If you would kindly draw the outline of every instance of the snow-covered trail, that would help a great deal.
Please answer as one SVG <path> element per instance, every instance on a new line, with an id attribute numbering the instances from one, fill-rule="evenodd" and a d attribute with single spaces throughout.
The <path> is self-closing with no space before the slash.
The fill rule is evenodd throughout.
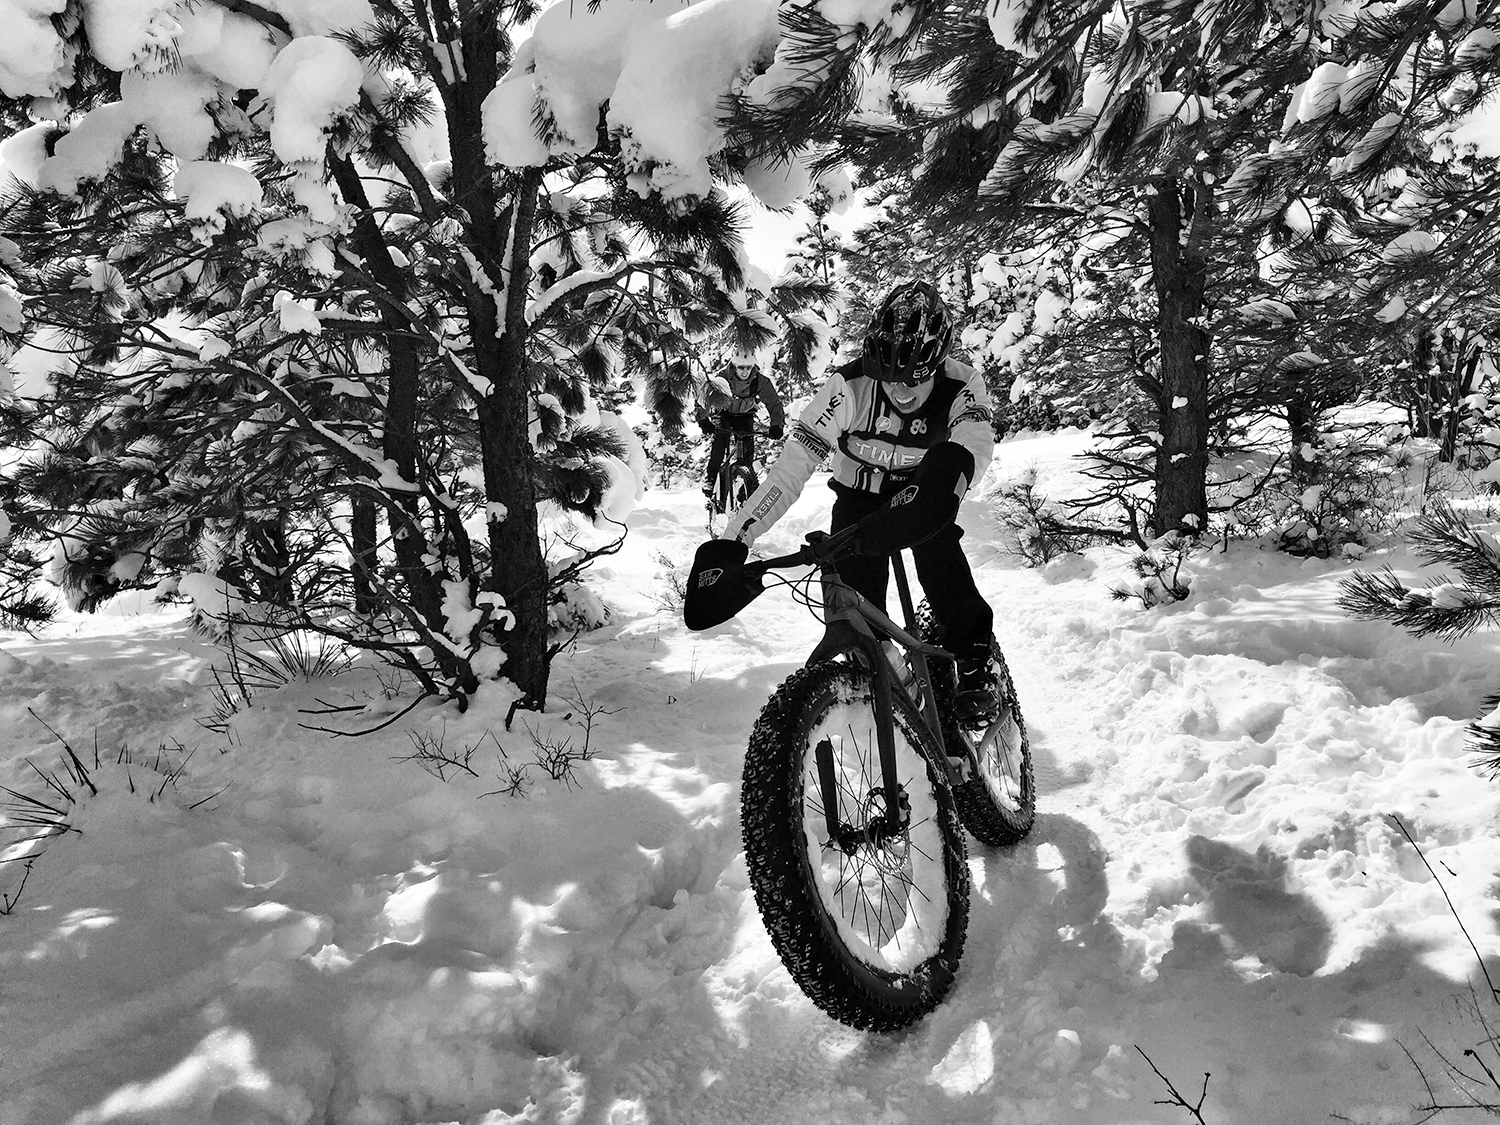
<path id="1" fill-rule="evenodd" d="M 1398 813 L 1420 843 L 1482 950 L 1495 952 L 1496 790 L 1466 767 L 1460 734 L 1494 667 L 1494 642 L 1479 637 L 1452 648 L 1343 618 L 1332 604 L 1343 567 L 1236 548 L 1195 561 L 1192 598 L 1148 612 L 1107 595 L 1128 573 L 1125 555 L 1101 550 L 1036 571 L 1016 568 L 984 503 L 966 505 L 968 542 L 1031 728 L 1041 801 L 1033 836 L 1010 850 L 970 849 L 975 890 L 963 967 L 953 994 L 935 1014 L 901 1035 L 867 1036 L 831 1023 L 798 993 L 774 955 L 750 895 L 738 833 L 739 769 L 747 735 L 764 700 L 809 652 L 821 628 L 784 590 L 770 590 L 735 621 L 703 635 L 686 633 L 671 606 L 671 575 L 684 573 L 703 528 L 695 495 L 652 490 L 635 516 L 627 546 L 592 572 L 616 618 L 556 662 L 550 711 L 505 730 L 503 697 L 458 714 L 432 706 L 367 739 L 334 739 L 303 727 L 317 699 L 394 707 L 362 673 L 280 691 L 233 718 L 228 742 L 201 729 L 212 651 L 171 614 L 71 619 L 41 638 L 0 640 L 0 783 L 29 793 L 57 747 L 28 708 L 80 747 L 197 750 L 162 802 L 141 800 L 153 763 L 103 767 L 72 818 L 84 831 L 52 842 L 0 934 L 0 1125 L 141 1121 L 384 1125 L 535 1122 L 673 1125 L 680 1123 L 1175 1122 L 1186 1119 L 1137 1047 L 1195 1103 L 1211 1071 L 1203 1115 L 1210 1124 L 1409 1120 L 1424 1091 L 1400 1046 L 1468 1044 L 1475 1032 L 1452 1002 L 1475 965 L 1437 885 L 1386 814 Z M 419 770 L 406 729 L 475 754 L 443 783 Z M 1060 478 L 1063 438 L 1002 445 L 998 475 L 1039 465 Z M 826 519 L 826 490 L 815 486 L 763 545 L 777 552 Z M 572 785 L 551 780 L 531 759 L 536 743 L 591 748 Z M 528 797 L 499 796 L 501 746 L 511 766 L 530 761 Z"/>
<path id="2" fill-rule="evenodd" d="M 1147 1052 L 1193 1099 L 1208 1071 L 1210 1120 L 1286 1121 L 1395 1111 L 1421 1096 L 1392 1039 L 1453 1024 L 1454 976 L 1435 972 L 1425 953 L 1459 976 L 1468 951 L 1419 860 L 1382 814 L 1416 815 L 1454 799 L 1453 818 L 1495 802 L 1460 759 L 1459 727 L 1486 688 L 1495 646 L 1480 639 L 1454 650 L 1344 618 L 1333 605 L 1342 566 L 1240 552 L 1216 566 L 1210 558 L 1187 605 L 1147 613 L 1105 595 L 1126 573 L 1094 573 L 1096 561 L 1070 560 L 1045 573 L 1021 570 L 993 545 L 1002 538 L 980 505 L 968 506 L 971 548 L 1028 712 L 1042 802 L 1031 839 L 1004 853 L 973 848 L 976 897 L 961 985 L 941 1011 L 907 1034 L 875 1040 L 834 1029 L 790 989 L 746 903 L 737 953 L 709 975 L 734 987 L 738 1052 L 709 1066 L 714 1082 L 698 1094 L 691 1065 L 666 1120 L 878 1120 L 884 1111 L 912 1121 L 1178 1121 L 1183 1109 L 1151 1104 L 1168 1093 L 1134 1048 Z M 689 668 L 752 686 L 755 700 L 816 640 L 816 626 L 800 630 L 772 591 L 719 635 L 690 646 Z M 1483 901 L 1496 853 L 1489 831 L 1464 850 L 1470 887 Z M 764 549 L 787 548 L 825 516 L 812 489 L 809 497 Z M 755 648 L 796 633 L 791 660 L 757 668 Z M 808 1067 L 843 1087 L 808 1105 Z M 1024 442 L 1005 447 L 1011 473 L 1030 466 Z M 743 893 L 742 864 L 727 868 L 728 891 Z M 728 736 L 743 730 L 751 715 L 737 706 Z M 1429 789 L 1419 797 L 1403 779 L 1419 776 Z M 1485 910 L 1465 919 L 1485 927 Z"/>

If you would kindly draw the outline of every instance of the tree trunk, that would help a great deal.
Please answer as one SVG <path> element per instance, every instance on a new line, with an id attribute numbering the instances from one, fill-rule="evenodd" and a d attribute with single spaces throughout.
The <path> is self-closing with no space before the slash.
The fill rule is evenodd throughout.
<path id="1" fill-rule="evenodd" d="M 273 518 L 248 518 L 244 537 L 243 554 L 247 578 L 260 600 L 276 606 L 286 608 L 291 606 L 293 593 L 290 552 L 285 533 L 286 514 L 283 510 Z"/>
<path id="2" fill-rule="evenodd" d="M 1303 398 L 1293 393 L 1286 404 L 1286 415 L 1288 423 L 1291 448 L 1290 475 L 1293 483 L 1301 492 L 1318 483 L 1322 476 L 1322 465 L 1317 459 L 1306 456 L 1309 451 L 1315 454 L 1320 438 L 1316 415 Z"/>
<path id="3" fill-rule="evenodd" d="M 1441 438 L 1438 461 L 1451 462 L 1456 459 L 1464 401 L 1473 392 L 1481 351 L 1474 339 L 1474 333 L 1466 328 L 1460 333 L 1453 352 L 1452 364 L 1453 370 L 1443 409 Z"/>
<path id="4" fill-rule="evenodd" d="M 1427 438 L 1436 435 L 1436 412 L 1434 406 L 1436 381 L 1432 372 L 1439 362 L 1433 329 L 1424 322 L 1418 322 L 1411 351 L 1410 399 L 1407 405 L 1413 437 Z"/>
<path id="5" fill-rule="evenodd" d="M 383 455 L 395 463 L 403 480 L 417 482 L 419 449 L 416 427 L 420 378 L 420 359 L 411 338 L 395 332 L 388 339 L 389 371 L 383 441 Z M 429 628 L 443 630 L 442 598 L 428 564 L 427 538 L 422 525 L 419 498 L 415 492 L 397 494 L 397 506 L 388 510 L 397 565 L 413 607 Z M 471 677 L 466 668 L 450 667 L 447 653 L 434 650 L 434 656 L 444 667 L 444 672 L 455 676 L 459 690 L 466 690 Z"/>
<path id="6" fill-rule="evenodd" d="M 1208 335 L 1200 326 L 1204 310 L 1208 244 L 1212 228 L 1213 187 L 1168 176 L 1158 182 L 1148 200 L 1152 270 L 1158 306 L 1157 323 L 1160 383 L 1158 410 L 1161 438 L 1154 471 L 1155 504 L 1150 529 L 1158 536 L 1177 529 L 1197 534 L 1207 529 L 1206 477 L 1208 453 Z"/>
<path id="7" fill-rule="evenodd" d="M 974 315 L 972 303 L 975 291 L 975 269 L 976 261 L 973 256 L 965 254 L 962 259 L 962 296 L 963 306 L 959 318 L 959 330 L 966 329 L 972 323 Z"/>
<path id="8" fill-rule="evenodd" d="M 351 539 L 352 551 L 351 568 L 354 590 L 354 606 L 356 614 L 367 615 L 375 613 L 378 606 L 373 576 L 377 563 L 377 511 L 374 503 L 366 499 L 356 499 L 352 502 L 351 523 Z"/>
<path id="9" fill-rule="evenodd" d="M 397 466 L 400 477 L 414 486 L 420 482 L 420 440 L 417 427 L 421 384 L 421 355 L 408 327 L 391 309 L 382 307 L 388 361 L 385 410 L 382 420 L 382 455 Z M 394 543 L 397 570 L 403 581 L 413 610 L 429 629 L 441 634 L 445 625 L 440 577 L 429 568 L 430 549 L 424 527 L 418 490 L 389 492 L 388 519 Z M 406 277 L 396 265 L 374 218 L 356 170 L 346 158 L 329 160 L 344 199 L 361 207 L 353 232 L 354 242 L 372 275 L 397 303 L 404 303 L 407 295 Z M 441 646 L 434 646 L 433 656 L 458 692 L 469 693 L 478 685 L 468 662 Z"/>
<path id="10" fill-rule="evenodd" d="M 544 708 L 549 670 L 547 615 L 548 576 L 540 541 L 529 425 L 530 406 L 529 375 L 525 357 L 528 262 L 541 172 L 528 169 L 520 178 L 513 204 L 513 257 L 506 304 L 506 321 L 503 338 L 491 332 L 486 342 L 494 352 L 494 368 L 498 373 L 493 391 L 480 405 L 481 444 L 487 497 L 504 505 L 505 518 L 488 522 L 493 563 L 492 588 L 500 593 L 515 617 L 515 625 L 503 636 L 507 675 L 524 691 L 528 705 L 538 710 Z"/>
<path id="11" fill-rule="evenodd" d="M 515 623 L 499 636 L 506 655 L 504 673 L 524 692 L 526 706 L 540 710 L 545 704 L 550 660 L 547 645 L 547 572 L 539 537 L 532 451 L 529 438 L 530 390 L 526 354 L 528 326 L 525 318 L 533 227 L 541 169 L 527 169 L 513 177 L 514 193 L 501 216 L 494 175 L 485 160 L 481 106 L 498 79 L 499 38 L 493 15 L 462 21 L 464 79 L 443 88 L 453 163 L 452 185 L 456 202 L 467 211 L 466 245 L 484 269 L 489 285 L 482 285 L 471 273 L 465 293 L 479 389 L 475 392 L 486 499 L 493 506 L 488 523 L 491 563 L 488 588 L 500 594 Z M 504 324 L 497 305 L 503 284 Z"/>

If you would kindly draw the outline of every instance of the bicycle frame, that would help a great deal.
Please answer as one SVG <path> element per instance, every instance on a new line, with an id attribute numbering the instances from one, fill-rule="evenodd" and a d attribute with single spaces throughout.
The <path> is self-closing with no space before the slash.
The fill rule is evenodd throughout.
<path id="1" fill-rule="evenodd" d="M 857 591 L 842 582 L 830 568 L 822 570 L 826 633 L 809 657 L 808 665 L 846 651 L 860 653 L 872 672 L 877 744 L 884 795 L 899 792 L 894 742 L 893 685 L 894 671 L 881 643 L 888 638 L 905 649 L 916 679 L 911 689 L 899 688 L 917 703 L 918 713 L 942 749 L 948 784 L 957 785 L 963 780 L 960 766 L 948 755 L 927 657 L 954 660 L 953 653 L 917 639 Z M 822 800 L 830 839 L 846 849 L 863 841 L 839 816 L 836 779 L 833 775 L 832 748 L 825 739 L 815 750 Z M 794 555 L 750 565 L 757 571 L 806 560 L 826 565 L 834 548 L 848 537 L 841 532 Z M 900 553 L 890 557 L 906 622 L 912 623 L 915 615 L 910 589 Z M 887 800 L 879 831 L 896 835 L 904 828 L 901 802 Z"/>
<path id="2" fill-rule="evenodd" d="M 752 427 L 747 431 L 726 426 L 721 423 L 714 426 L 712 431 L 716 438 L 721 436 L 727 438 L 723 459 L 713 478 L 714 500 L 725 513 L 731 510 L 731 476 L 736 467 L 743 467 L 755 473 L 755 456 L 754 441 L 756 437 L 767 436 L 767 431 Z"/>
<path id="3" fill-rule="evenodd" d="M 736 431 L 728 430 L 730 449 L 726 451 L 725 464 L 741 464 L 753 467 L 755 450 L 754 443 L 756 437 L 763 436 L 761 431 Z"/>
<path id="4" fill-rule="evenodd" d="M 952 662 L 954 654 L 918 639 L 856 591 L 825 571 L 824 580 L 826 618 L 831 635 L 814 652 L 815 658 L 853 649 L 862 653 L 870 667 L 873 680 L 877 743 L 885 792 L 894 793 L 897 787 L 894 743 L 893 690 L 907 691 L 938 745 L 943 748 L 949 785 L 962 782 L 961 772 L 947 753 L 928 661 L 929 656 Z M 881 641 L 891 639 L 905 650 L 916 680 L 910 689 L 892 687 L 895 674 Z M 891 560 L 906 621 L 912 622 L 914 615 L 910 589 L 901 557 L 898 553 Z M 887 828 L 893 831 L 900 827 L 900 808 L 893 804 L 886 807 Z M 854 636 L 841 642 L 837 637 L 841 626 Z M 831 817 L 829 788 L 826 784 L 824 807 Z"/>
<path id="5" fill-rule="evenodd" d="M 727 499 L 730 475 L 735 468 L 742 466 L 754 471 L 755 465 L 753 442 L 754 434 L 729 431 L 730 435 L 729 446 L 716 476 L 716 482 L 722 495 Z"/>
<path id="6" fill-rule="evenodd" d="M 720 470 L 721 474 L 734 464 L 741 464 L 754 468 L 754 439 L 769 436 L 769 431 L 757 428 L 742 430 L 720 425 L 714 428 L 714 434 L 728 437 L 728 443 L 723 464 Z"/>

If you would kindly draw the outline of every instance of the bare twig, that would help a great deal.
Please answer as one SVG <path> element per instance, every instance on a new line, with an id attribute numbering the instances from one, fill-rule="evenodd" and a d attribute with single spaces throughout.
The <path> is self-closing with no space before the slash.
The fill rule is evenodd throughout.
<path id="1" fill-rule="evenodd" d="M 1427 1102 L 1425 1106 L 1418 1106 L 1418 1110 L 1430 1110 L 1425 1117 L 1421 1118 L 1415 1125 L 1419 1125 L 1435 1116 L 1438 1111 L 1436 1108 L 1437 1100 L 1435 1092 L 1424 1070 L 1413 1054 L 1404 1044 L 1398 1041 L 1398 1045 L 1418 1074 L 1427 1092 Z"/>
<path id="2" fill-rule="evenodd" d="M 1198 1125 L 1206 1125 L 1201 1109 L 1206 1099 L 1207 1085 L 1212 1072 L 1205 1072 L 1202 1091 L 1196 1104 L 1189 1103 L 1144 1051 L 1137 1045 L 1136 1050 L 1147 1061 L 1151 1068 L 1166 1086 L 1172 1096 L 1171 1100 L 1157 1100 L 1154 1104 L 1179 1106 L 1189 1111 Z"/>
<path id="3" fill-rule="evenodd" d="M 316 708 L 299 708 L 298 712 L 302 714 L 314 714 L 321 715 L 345 713 L 360 711 L 366 708 L 366 704 L 356 703 L 345 705 L 332 704 L 319 698 L 315 697 L 315 701 L 320 705 Z"/>
<path id="4" fill-rule="evenodd" d="M 465 747 L 459 752 L 449 752 L 445 745 L 446 729 L 437 735 L 408 730 L 407 735 L 414 748 L 413 754 L 394 758 L 398 761 L 416 761 L 422 769 L 441 781 L 448 781 L 447 773 L 450 769 L 462 771 L 476 778 L 480 776 L 471 764 L 472 758 L 480 743 Z"/>
<path id="5" fill-rule="evenodd" d="M 1460 917 L 1442 881 L 1432 867 L 1422 850 L 1398 815 L 1393 813 L 1387 814 L 1414 848 L 1424 865 L 1435 881 L 1460 929 L 1473 952 L 1488 986 L 1493 1000 L 1500 1001 L 1500 993 L 1496 990 L 1493 981 L 1472 937 Z"/>
<path id="6" fill-rule="evenodd" d="M 481 793 L 480 798 L 502 794 L 509 796 L 524 796 L 526 787 L 530 782 L 528 764 L 515 765 L 510 762 L 507 752 L 492 731 L 487 731 L 487 736 L 494 742 L 498 752 L 497 763 L 500 768 L 501 785 L 499 789 Z"/>
<path id="7" fill-rule="evenodd" d="M 358 730 L 342 730 L 309 724 L 297 724 L 304 729 L 326 733 L 344 737 L 360 737 L 379 731 L 401 719 L 418 705 L 431 696 L 424 694 L 419 696 L 398 712 L 376 725 Z"/>
<path id="8" fill-rule="evenodd" d="M 0 916 L 11 914 L 25 887 L 33 868 L 35 856 L 27 858 L 23 864 L 23 872 L 21 880 L 12 895 L 0 894 Z"/>
<path id="9" fill-rule="evenodd" d="M 592 757 L 591 742 L 592 731 L 596 717 L 612 715 L 618 712 L 620 708 L 607 709 L 600 704 L 585 699 L 574 678 L 573 683 L 574 696 L 568 700 L 583 716 L 585 726 L 582 759 L 586 761 Z"/>

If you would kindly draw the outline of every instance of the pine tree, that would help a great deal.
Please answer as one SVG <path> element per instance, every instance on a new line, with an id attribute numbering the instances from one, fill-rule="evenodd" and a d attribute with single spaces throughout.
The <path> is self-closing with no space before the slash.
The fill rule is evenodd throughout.
<path id="1" fill-rule="evenodd" d="M 881 180 L 871 192 L 878 197 L 873 216 L 854 231 L 841 256 L 842 273 L 846 289 L 843 316 L 846 323 L 862 329 L 887 293 L 900 281 L 915 278 L 936 281 L 934 274 L 944 255 L 935 232 L 923 223 L 922 218 L 908 203 L 910 179 L 899 175 Z"/>
<path id="2" fill-rule="evenodd" d="M 1153 300 L 1149 379 L 1157 386 L 1151 524 L 1156 533 L 1181 525 L 1201 531 L 1206 517 L 1211 405 L 1241 374 L 1221 370 L 1212 292 L 1224 228 L 1240 233 L 1279 222 L 1324 167 L 1350 185 L 1390 158 L 1393 138 L 1442 139 L 1444 128 L 1480 104 L 1494 85 L 1497 69 L 1489 11 L 1275 6 L 1239 2 L 1209 7 L 1151 2 L 1122 13 L 1108 6 L 927 4 L 902 7 L 899 18 L 853 27 L 833 23 L 822 9 L 797 8 L 771 73 L 789 80 L 778 98 L 742 104 L 744 136 L 775 151 L 806 141 L 837 146 L 872 178 L 910 172 L 909 200 L 932 228 L 957 230 L 969 242 L 1026 246 L 1021 234 L 1041 211 L 1088 220 L 1126 213 L 1139 219 Z M 1351 211 L 1350 228 L 1379 218 L 1347 195 L 1325 199 L 1327 212 Z M 1419 185 L 1446 208 L 1466 206 L 1433 176 Z M 1350 315 L 1368 317 L 1379 305 L 1371 288 L 1351 294 L 1346 275 L 1342 290 L 1363 304 Z M 877 103 L 860 83 L 869 72 L 881 75 L 894 94 Z M 1411 83 L 1384 62 L 1410 50 L 1415 63 Z M 1450 285 L 1458 276 L 1456 256 L 1439 269 Z M 1329 250 L 1316 237 L 1302 240 L 1312 256 Z M 1291 396 L 1288 414 L 1310 413 Z M 1389 250 L 1394 227 L 1378 240 Z M 1477 233 L 1451 247 L 1475 245 Z"/>
<path id="3" fill-rule="evenodd" d="M 536 15 L 524 2 L 460 20 L 452 10 L 379 3 L 377 23 L 316 46 L 383 78 L 325 123 L 319 149 L 287 157 L 251 91 L 218 90 L 204 109 L 212 134 L 200 150 L 175 151 L 147 125 L 129 134 L 120 153 L 85 153 L 82 140 L 134 83 L 187 62 L 147 51 L 124 76 L 98 65 L 77 20 L 69 26 L 77 62 L 65 99 L 72 117 L 49 131 L 48 191 L 19 190 L 0 210 L 14 253 L 0 256 L 26 313 L 0 295 L 0 322 L 12 350 L 43 342 L 68 356 L 38 402 L 7 404 L 8 439 L 31 450 L 0 492 L 16 529 L 6 563 L 12 574 L 35 558 L 38 536 L 83 604 L 186 568 L 207 568 L 296 623 L 322 628 L 351 603 L 367 615 L 353 639 L 405 663 L 427 688 L 463 701 L 499 663 L 535 707 L 547 696 L 549 590 L 558 576 L 543 556 L 537 507 L 548 500 L 593 516 L 614 486 L 630 435 L 595 409 L 617 378 L 649 371 L 648 342 L 662 339 L 677 357 L 732 320 L 743 281 L 738 234 L 743 218 L 717 193 L 669 207 L 628 187 L 618 138 L 601 132 L 592 151 L 527 169 L 495 170 L 483 151 L 482 103 L 513 56 L 509 30 Z M 259 200 L 192 213 L 182 171 L 195 158 L 222 176 L 229 160 L 254 177 Z M 406 139 L 425 122 L 441 119 L 449 159 L 421 166 Z M 272 9 L 247 4 L 236 9 L 282 43 L 292 30 Z M 325 565 L 330 541 L 347 548 L 348 568 Z M 19 122 L 29 98 L 6 102 L 7 120 Z"/>
<path id="4" fill-rule="evenodd" d="M 794 239 L 794 247 L 789 253 L 786 269 L 790 275 L 820 282 L 831 287 L 839 270 L 839 256 L 843 248 L 843 240 L 839 233 L 829 225 L 828 218 L 834 207 L 833 196 L 826 186 L 818 185 L 804 201 L 810 214 L 805 229 Z"/>
<path id="5" fill-rule="evenodd" d="M 781 301 L 796 293 L 803 307 L 788 316 L 789 329 L 778 346 L 774 366 L 786 375 L 785 391 L 790 399 L 813 393 L 815 380 L 842 346 L 838 328 L 842 319 L 843 303 L 838 294 L 844 284 L 842 257 L 845 242 L 839 232 L 828 223 L 834 208 L 833 195 L 825 185 L 817 185 L 805 201 L 809 214 L 806 227 L 798 234 L 786 261 L 785 276 L 774 290 Z"/>

